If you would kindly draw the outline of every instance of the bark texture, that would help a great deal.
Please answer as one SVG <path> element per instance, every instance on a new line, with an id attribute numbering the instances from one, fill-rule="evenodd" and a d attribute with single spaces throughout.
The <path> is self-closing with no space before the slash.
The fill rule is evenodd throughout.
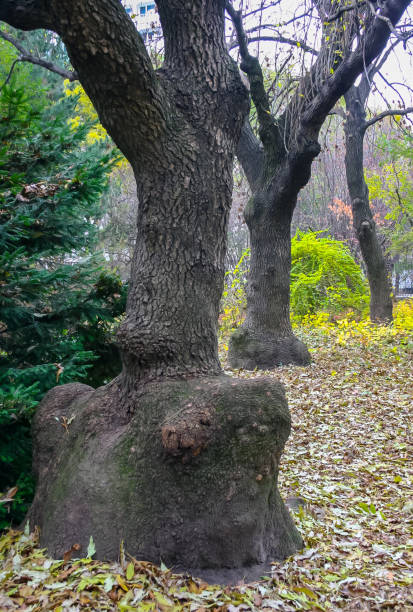
<path id="1" fill-rule="evenodd" d="M 392 288 L 389 270 L 377 235 L 376 226 L 369 203 L 369 192 L 364 176 L 364 159 L 363 148 L 366 125 L 365 106 L 370 88 L 370 80 L 364 77 L 358 87 L 352 87 L 345 96 L 346 106 L 345 138 L 346 142 L 345 164 L 348 188 L 351 200 L 354 229 L 358 240 L 365 265 L 370 288 L 370 317 L 372 321 L 379 323 L 390 323 L 392 319 Z"/>
<path id="2" fill-rule="evenodd" d="M 326 0 L 313 0 L 324 26 L 321 50 L 313 66 L 300 81 L 296 91 L 282 116 L 273 118 L 258 59 L 249 54 L 247 41 L 240 16 L 228 2 L 227 7 L 237 31 L 242 62 L 240 67 L 247 73 L 259 123 L 259 138 L 254 145 L 250 128 L 244 126 L 237 154 L 246 174 L 253 194 L 245 213 L 245 218 L 251 234 L 251 260 L 247 298 L 247 313 L 244 325 L 232 335 L 229 347 L 229 363 L 236 368 L 269 368 L 288 363 L 307 364 L 311 360 L 306 347 L 293 335 L 289 319 L 290 247 L 290 234 L 291 220 L 299 192 L 310 179 L 312 162 L 320 150 L 318 138 L 321 127 L 327 115 L 356 79 L 383 50 L 390 36 L 389 23 L 396 24 L 410 3 L 406 0 L 390 0 L 372 12 L 371 5 L 362 5 L 355 10 L 340 13 L 343 23 L 329 20 L 328 16 L 336 13 L 336 3 Z M 360 31 L 361 17 L 364 25 L 364 32 Z"/>
<path id="3" fill-rule="evenodd" d="M 117 558 L 122 538 L 128 552 L 145 559 L 196 572 L 209 570 L 221 580 L 262 572 L 271 559 L 286 557 L 303 544 L 277 490 L 278 462 L 289 431 L 289 413 L 279 382 L 237 381 L 222 376 L 217 354 L 217 326 L 219 302 L 223 284 L 226 228 L 231 202 L 233 157 L 249 104 L 246 90 L 224 44 L 224 0 L 157 0 L 165 40 L 165 63 L 155 74 L 141 38 L 118 0 L 70 0 L 19 0 L 0 3 L 0 18 L 20 28 L 47 27 L 59 33 L 67 46 L 71 61 L 102 122 L 134 168 L 139 200 L 136 248 L 133 259 L 126 317 L 117 334 L 124 368 L 117 380 L 95 391 L 80 384 L 55 388 L 47 395 L 37 413 L 34 426 L 34 461 L 37 479 L 36 497 L 29 513 L 31 525 L 40 525 L 42 543 L 58 557 L 76 542 L 84 548 L 92 534 L 100 558 Z M 71 421 L 66 433 L 61 424 Z"/>
<path id="4" fill-rule="evenodd" d="M 310 361 L 310 355 L 306 347 L 293 333 L 290 321 L 289 302 L 290 298 L 291 240 L 290 230 L 291 217 L 300 183 L 306 179 L 295 164 L 292 164 L 293 173 L 285 160 L 279 164 L 279 174 L 269 186 L 257 183 L 256 190 L 245 212 L 245 217 L 250 233 L 251 255 L 249 277 L 247 289 L 247 310 L 245 322 L 231 337 L 229 347 L 229 362 L 232 368 L 243 368 L 252 370 L 257 367 L 261 369 L 270 369 L 283 364 L 294 363 L 306 366 Z M 272 163 L 265 160 L 268 165 Z"/>

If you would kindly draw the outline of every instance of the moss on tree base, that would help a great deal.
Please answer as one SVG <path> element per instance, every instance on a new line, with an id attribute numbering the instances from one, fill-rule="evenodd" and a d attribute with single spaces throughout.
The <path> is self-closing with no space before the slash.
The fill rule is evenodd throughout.
<path id="1" fill-rule="evenodd" d="M 234 332 L 230 339 L 228 358 L 230 366 L 234 369 L 239 369 L 254 370 L 255 368 L 262 369 L 272 369 L 281 365 L 287 365 L 292 364 L 306 366 L 311 362 L 310 354 L 305 344 L 292 334 L 285 336 L 279 336 L 269 333 L 256 332 L 248 328 L 241 327 Z"/>
<path id="2" fill-rule="evenodd" d="M 130 417 L 121 416 L 118 408 L 120 401 L 117 381 L 95 391 L 84 385 L 68 385 L 55 388 L 46 395 L 37 413 L 34 426 L 35 468 L 38 482 L 35 499 L 29 513 L 30 524 L 41 528 L 41 541 L 53 556 L 60 557 L 77 542 L 85 552 L 90 536 L 94 538 L 98 559 L 117 559 L 122 539 L 127 552 L 137 557 L 200 575 L 206 572 L 229 581 L 262 573 L 271 560 L 284 558 L 302 546 L 302 541 L 277 491 L 278 461 L 290 431 L 290 416 L 282 387 L 277 381 L 260 379 L 241 381 L 222 376 L 150 383 L 131 399 Z"/>

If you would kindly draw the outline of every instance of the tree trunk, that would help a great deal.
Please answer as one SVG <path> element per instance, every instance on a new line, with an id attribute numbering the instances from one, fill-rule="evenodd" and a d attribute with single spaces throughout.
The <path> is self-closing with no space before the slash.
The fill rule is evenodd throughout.
<path id="1" fill-rule="evenodd" d="M 223 284 L 225 248 L 225 235 L 230 207 L 232 182 L 233 135 L 225 135 L 219 126 L 212 127 L 207 148 L 204 143 L 205 121 L 204 128 L 198 132 L 192 128 L 187 135 L 183 128 L 178 138 L 166 144 L 164 158 L 148 169 L 137 166 L 135 170 L 139 183 L 138 197 L 139 201 L 136 248 L 133 256 L 126 317 L 118 333 L 118 340 L 122 349 L 124 383 L 133 387 L 138 383 L 163 376 L 202 374 L 217 374 L 221 372 L 217 351 L 217 326 L 219 302 Z"/>
<path id="2" fill-rule="evenodd" d="M 291 222 L 299 191 L 310 179 L 312 162 L 320 150 L 319 143 L 308 135 L 299 153 L 287 155 L 282 142 L 281 129 L 271 136 L 274 140 L 273 151 L 262 153 L 256 138 L 256 150 L 253 149 L 251 134 L 246 140 L 244 132 L 251 127 L 243 125 L 243 136 L 238 147 L 237 156 L 241 160 L 249 182 L 254 193 L 244 213 L 250 233 L 251 247 L 251 257 L 247 291 L 247 314 L 243 325 L 235 331 L 230 339 L 228 357 L 231 368 L 268 369 L 287 364 L 308 365 L 311 359 L 308 349 L 293 333 L 290 321 L 291 228 Z M 248 147 L 239 152 L 243 142 L 248 142 Z M 262 160 L 258 170 L 257 160 Z"/>
<path id="3" fill-rule="evenodd" d="M 346 149 L 345 158 L 345 164 L 348 188 L 351 200 L 353 217 L 353 225 L 365 264 L 370 288 L 370 317 L 372 321 L 379 323 L 392 323 L 392 287 L 388 267 L 377 235 L 376 226 L 369 204 L 369 192 L 364 176 L 363 148 L 365 129 L 365 120 L 364 101 L 360 98 L 359 89 L 353 86 L 345 96 L 347 112 L 345 126 Z"/>
<path id="4" fill-rule="evenodd" d="M 96 390 L 78 383 L 55 388 L 47 394 L 37 412 L 34 424 L 34 463 L 37 479 L 36 495 L 29 513 L 30 524 L 40 526 L 42 543 L 59 558 L 76 542 L 85 550 L 92 535 L 99 558 L 117 558 L 122 539 L 128 552 L 135 556 L 221 580 L 260 576 L 272 559 L 286 557 L 303 544 L 277 490 L 278 463 L 290 429 L 290 419 L 283 391 L 278 381 L 236 380 L 222 375 L 217 355 L 217 325 L 219 302 L 223 285 L 226 229 L 231 202 L 233 157 L 248 106 L 247 93 L 224 44 L 224 0 L 157 0 L 165 38 L 165 61 L 161 70 L 154 74 L 141 40 L 118 0 L 102 0 L 97 10 L 95 3 L 73 0 L 64 4 L 51 0 L 43 21 L 63 36 L 73 64 L 105 127 L 131 162 L 136 178 L 140 205 L 126 316 L 117 334 L 123 362 L 122 374 L 108 385 Z M 40 27 L 43 3 L 20 1 L 9 3 L 9 21 L 22 27 Z M 4 9 L 0 6 L 0 18 L 6 19 Z"/>
<path id="5" fill-rule="evenodd" d="M 291 363 L 306 365 L 310 362 L 310 356 L 306 347 L 293 333 L 290 321 L 291 219 L 288 211 L 294 209 L 294 202 L 284 212 L 280 207 L 275 207 L 275 213 L 264 212 L 261 218 L 255 220 L 251 214 L 254 204 L 250 205 L 246 212 L 246 220 L 250 229 L 251 255 L 247 292 L 248 308 L 245 322 L 231 337 L 229 347 L 229 362 L 232 368 L 253 369 L 257 367 L 261 369 L 270 369 L 275 366 Z M 269 205 L 265 211 L 272 210 Z"/>

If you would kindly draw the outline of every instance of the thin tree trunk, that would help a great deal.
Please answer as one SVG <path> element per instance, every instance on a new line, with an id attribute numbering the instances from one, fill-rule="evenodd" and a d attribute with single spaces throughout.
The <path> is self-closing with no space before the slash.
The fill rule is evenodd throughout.
<path id="1" fill-rule="evenodd" d="M 360 97 L 358 88 L 352 87 L 345 96 L 347 113 L 346 112 L 345 133 L 346 143 L 345 164 L 348 188 L 351 200 L 353 216 L 353 226 L 358 240 L 365 265 L 370 288 L 370 317 L 372 321 L 379 323 L 390 323 L 392 319 L 392 291 L 390 275 L 382 249 L 377 235 L 376 226 L 369 204 L 369 192 L 364 176 L 364 161 L 363 148 L 365 129 L 365 120 L 364 101 Z"/>

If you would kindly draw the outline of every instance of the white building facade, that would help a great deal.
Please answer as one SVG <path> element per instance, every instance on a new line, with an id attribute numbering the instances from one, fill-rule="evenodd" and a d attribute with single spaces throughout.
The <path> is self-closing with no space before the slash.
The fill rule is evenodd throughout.
<path id="1" fill-rule="evenodd" d="M 123 3 L 127 12 L 134 22 L 138 30 L 144 39 L 145 41 L 150 40 L 155 36 L 161 35 L 161 27 L 159 17 L 154 0 L 124 0 Z"/>

